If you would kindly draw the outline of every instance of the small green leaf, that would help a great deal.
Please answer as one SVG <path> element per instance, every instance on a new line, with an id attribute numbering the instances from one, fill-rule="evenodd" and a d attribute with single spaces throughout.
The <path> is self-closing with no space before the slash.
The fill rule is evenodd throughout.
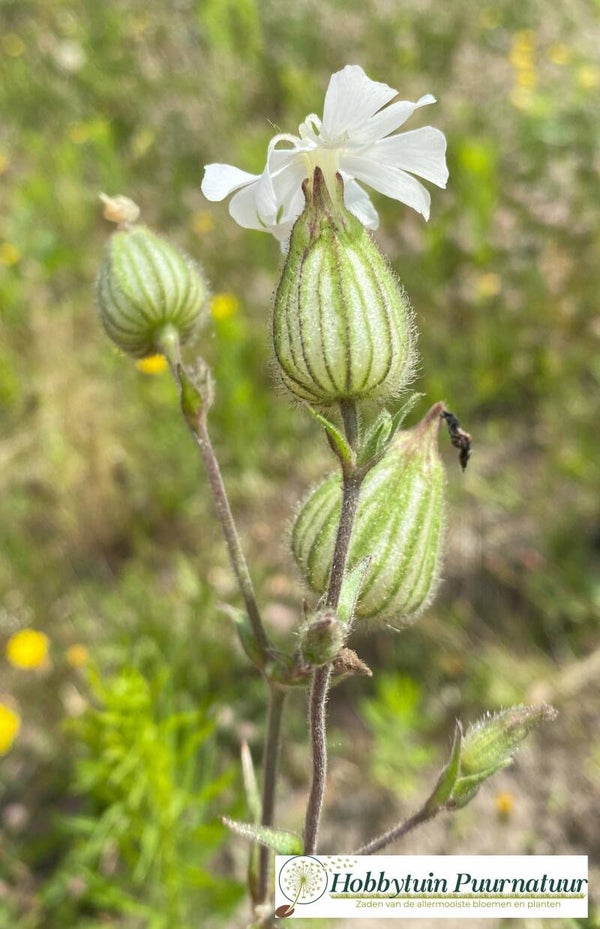
<path id="1" fill-rule="evenodd" d="M 408 398 L 398 411 L 392 415 L 390 429 L 388 436 L 388 441 L 391 441 L 394 436 L 400 428 L 408 414 L 412 411 L 418 400 L 425 396 L 423 393 L 417 392 L 412 392 Z"/>
<path id="2" fill-rule="evenodd" d="M 390 433 L 392 417 L 388 411 L 384 409 L 379 415 L 371 426 L 366 435 L 359 454 L 359 461 L 361 464 L 369 461 L 380 453 L 388 440 Z"/>
<path id="3" fill-rule="evenodd" d="M 181 389 L 181 395 L 180 399 L 182 412 L 188 426 L 193 433 L 196 433 L 198 426 L 198 421 L 204 407 L 204 402 L 200 392 L 181 364 L 177 365 L 177 373 Z"/>
<path id="4" fill-rule="evenodd" d="M 253 629 L 248 616 L 244 611 L 233 607 L 227 604 L 221 604 L 221 609 L 231 618 L 235 625 L 241 645 L 245 653 L 252 663 L 261 669 L 265 665 L 261 651 L 256 642 Z"/>
<path id="5" fill-rule="evenodd" d="M 462 742 L 462 724 L 457 719 L 456 723 L 450 757 L 446 765 L 441 772 L 437 783 L 430 797 L 426 802 L 425 807 L 433 813 L 443 806 L 451 798 L 460 770 L 460 758 Z"/>
<path id="6" fill-rule="evenodd" d="M 244 788 L 248 809 L 255 823 L 259 823 L 261 807 L 260 798 L 256 776 L 252 757 L 248 743 L 244 740 L 241 746 L 241 758 L 242 772 Z"/>
<path id="7" fill-rule="evenodd" d="M 512 764 L 512 758 L 509 758 L 488 769 L 479 773 L 458 778 L 455 783 L 449 803 L 453 809 L 458 809 L 464 807 L 475 795 L 483 783 L 499 771 Z"/>
<path id="8" fill-rule="evenodd" d="M 343 462 L 349 464 L 354 463 L 354 454 L 341 431 L 324 416 L 320 414 L 311 406 L 307 403 L 307 407 L 313 417 L 322 425 L 326 432 L 329 443 L 337 457 Z"/>
<path id="9" fill-rule="evenodd" d="M 359 459 L 359 464 L 365 464 L 373 459 L 379 459 L 386 451 L 390 443 L 400 428 L 406 417 L 411 411 L 417 402 L 424 395 L 414 391 L 396 413 L 392 414 L 387 410 L 382 411 L 372 425 L 368 432 L 360 450 Z"/>
<path id="10" fill-rule="evenodd" d="M 224 816 L 222 821 L 232 832 L 259 843 L 273 850 L 279 855 L 302 855 L 303 847 L 302 839 L 298 834 L 284 830 L 276 830 L 269 827 L 236 821 Z"/>
<path id="11" fill-rule="evenodd" d="M 344 578 L 336 612 L 339 620 L 343 623 L 349 623 L 352 621 L 357 602 L 369 567 L 372 559 L 368 556 L 358 563 Z"/>

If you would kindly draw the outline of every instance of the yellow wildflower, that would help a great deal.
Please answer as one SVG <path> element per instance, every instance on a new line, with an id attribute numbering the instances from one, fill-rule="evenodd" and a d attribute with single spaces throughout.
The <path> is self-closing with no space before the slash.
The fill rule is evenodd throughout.
<path id="1" fill-rule="evenodd" d="M 498 815 L 503 818 L 507 819 L 513 811 L 515 803 L 514 795 L 509 792 L 498 793 L 495 799 L 495 804 Z"/>
<path id="2" fill-rule="evenodd" d="M 592 90 L 597 89 L 600 85 L 600 68 L 589 64 L 581 66 L 577 71 L 576 76 L 577 83 L 579 87 L 585 90 Z"/>
<path id="3" fill-rule="evenodd" d="M 194 232 L 201 236 L 208 234 L 214 229 L 215 224 L 214 219 L 210 212 L 203 210 L 194 213 L 191 220 L 191 225 Z"/>
<path id="4" fill-rule="evenodd" d="M 211 303 L 211 313 L 214 319 L 218 321 L 229 318 L 235 314 L 239 307 L 239 301 L 236 295 L 232 293 L 224 292 L 213 295 Z"/>
<path id="5" fill-rule="evenodd" d="M 2 39 L 2 50 L 10 57 L 18 57 L 22 56 L 25 50 L 25 45 L 22 39 L 16 33 L 7 33 Z"/>
<path id="6" fill-rule="evenodd" d="M 74 668 L 81 668 L 88 662 L 89 654 L 87 647 L 81 644 L 72 644 L 66 651 L 66 660 L 69 665 Z"/>
<path id="7" fill-rule="evenodd" d="M 11 267 L 18 263 L 21 257 L 21 254 L 19 248 L 11 242 L 5 242 L 0 245 L 0 264 L 6 267 Z"/>
<path id="8" fill-rule="evenodd" d="M 568 64 L 572 57 L 570 49 L 564 43 L 555 43 L 550 48 L 548 52 L 548 56 L 551 62 L 557 65 L 563 65 Z"/>
<path id="9" fill-rule="evenodd" d="M 19 714 L 4 704 L 0 702 L 0 754 L 5 754 L 10 750 L 20 728 L 21 722 Z"/>
<path id="10" fill-rule="evenodd" d="M 537 74 L 534 67 L 524 67 L 516 71 L 515 80 L 517 86 L 525 88 L 532 88 L 536 86 L 537 82 Z"/>
<path id="11" fill-rule="evenodd" d="M 6 645 L 6 656 L 8 660 L 14 667 L 24 669 L 37 669 L 45 665 L 48 659 L 49 641 L 47 636 L 43 633 L 33 629 L 24 629 L 11 636 Z"/>
<path id="12" fill-rule="evenodd" d="M 528 31 L 523 31 L 516 34 L 513 40 L 509 53 L 509 62 L 517 72 L 524 71 L 528 72 L 534 70 L 534 43 L 533 34 Z"/>
<path id="13" fill-rule="evenodd" d="M 477 282 L 477 290 L 480 297 L 485 298 L 490 298 L 495 296 L 500 292 L 501 286 L 501 279 L 499 275 L 493 272 L 488 272 L 480 275 Z"/>
<path id="14" fill-rule="evenodd" d="M 135 363 L 136 368 L 142 373 L 150 375 L 155 375 L 162 374 L 168 367 L 168 362 L 164 355 L 160 354 L 154 354 L 138 360 Z"/>

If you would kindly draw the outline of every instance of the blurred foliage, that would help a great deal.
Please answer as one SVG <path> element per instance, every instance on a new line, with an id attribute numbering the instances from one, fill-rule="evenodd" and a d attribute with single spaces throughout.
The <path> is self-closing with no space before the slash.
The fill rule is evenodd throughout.
<path id="1" fill-rule="evenodd" d="M 398 270 L 414 303 L 421 336 L 423 406 L 442 396 L 474 436 L 474 457 L 464 478 L 448 452 L 450 509 L 445 589 L 429 616 L 400 637 L 385 631 L 359 643 L 361 654 L 388 671 L 365 704 L 385 775 L 384 728 L 397 712 L 400 726 L 424 733 L 461 710 L 521 701 L 535 679 L 550 680 L 562 663 L 584 655 L 595 639 L 600 610 L 597 403 L 600 340 L 598 235 L 600 125 L 596 117 L 600 80 L 598 3 L 585 0 L 551 6 L 539 0 L 436 4 L 431 0 L 321 0 L 177 0 L 167 8 L 156 1 L 1 0 L 0 63 L 0 329 L 0 632 L 3 644 L 23 627 L 43 630 L 50 639 L 50 666 L 30 673 L 3 665 L 2 701 L 19 709 L 21 732 L 2 765 L 2 840 L 23 862 L 0 860 L 4 886 L 15 887 L 0 903 L 0 926 L 37 925 L 26 901 L 45 899 L 44 927 L 106 925 L 159 925 L 128 911 L 126 901 L 154 905 L 120 870 L 106 899 L 102 876 L 90 911 L 60 900 L 60 880 L 75 845 L 92 861 L 100 842 L 82 826 L 109 816 L 116 797 L 99 797 L 108 705 L 138 687 L 145 695 L 145 732 L 161 737 L 168 720 L 198 707 L 219 726 L 220 774 L 236 758 L 242 720 L 250 721 L 250 737 L 260 739 L 262 690 L 239 653 L 218 602 L 236 596 L 194 448 L 174 409 L 177 394 L 167 375 L 146 376 L 108 345 L 95 318 L 93 284 L 107 230 L 98 210 L 97 193 L 126 193 L 141 204 L 144 220 L 202 261 L 219 301 L 198 347 L 214 368 L 219 390 L 211 421 L 220 457 L 254 562 L 255 579 L 279 632 L 288 628 L 300 598 L 281 539 L 294 502 L 327 465 L 325 447 L 316 426 L 273 387 L 266 324 L 280 256 L 274 239 L 236 227 L 223 204 L 206 204 L 199 191 L 203 163 L 225 161 L 259 172 L 273 127 L 293 132 L 307 113 L 320 110 L 329 75 L 347 63 L 360 63 L 371 77 L 396 85 L 408 100 L 433 91 L 440 103 L 426 116 L 448 136 L 449 190 L 434 192 L 431 222 L 379 197 L 379 240 Z M 157 750 L 182 803 L 184 787 L 191 736 L 182 720 Z M 65 655 L 72 644 L 84 644 L 100 671 L 91 692 Z M 127 812 L 139 845 L 157 840 L 141 826 L 159 788 L 145 780 L 143 805 Z M 166 865 L 150 855 L 159 893 L 183 894 L 164 877 Z M 76 733 L 66 734 L 60 721 L 95 700 Z M 171 855 L 182 855 L 192 821 L 174 835 Z M 406 778 L 415 777 L 422 759 L 419 735 Z M 213 759 L 216 731 L 197 750 Z M 197 876 L 214 871 L 206 857 L 197 857 Z M 89 791 L 79 793 L 87 769 Z M 59 809 L 60 828 L 48 812 Z"/>
<path id="2" fill-rule="evenodd" d="M 90 681 L 91 695 L 96 704 L 71 723 L 72 733 L 85 752 L 75 767 L 74 791 L 92 803 L 87 814 L 64 819 L 63 826 L 71 847 L 59 872 L 44 890 L 43 903 L 54 920 L 72 925 L 78 913 L 96 907 L 139 915 L 141 924 L 156 929 L 192 923 L 197 912 L 214 913 L 231 909 L 243 891 L 241 886 L 210 874 L 208 864 L 225 838 L 224 828 L 212 811 L 232 779 L 232 768 L 219 774 L 216 758 L 215 729 L 203 710 L 178 711 L 172 706 L 173 685 L 169 670 L 152 683 L 135 670 L 126 668 L 105 683 L 94 673 Z M 116 865 L 121 862 L 126 881 L 120 880 Z"/>
<path id="3" fill-rule="evenodd" d="M 382 674 L 376 676 L 373 696 L 362 700 L 359 705 L 360 714 L 369 727 L 373 740 L 369 757 L 369 765 L 374 780 L 398 798 L 412 797 L 418 788 L 422 790 L 422 777 L 424 771 L 437 756 L 430 739 L 434 714 L 425 705 L 422 684 L 407 676 L 395 674 Z"/>

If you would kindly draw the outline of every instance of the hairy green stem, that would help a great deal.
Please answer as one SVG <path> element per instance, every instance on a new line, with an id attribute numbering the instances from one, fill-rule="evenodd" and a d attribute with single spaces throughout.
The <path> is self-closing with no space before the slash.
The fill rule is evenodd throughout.
<path id="1" fill-rule="evenodd" d="M 440 808 L 430 810 L 425 806 L 420 810 L 411 816 L 404 822 L 395 826 L 390 830 L 365 844 L 355 851 L 354 854 L 359 855 L 369 855 L 374 853 L 401 838 L 418 826 L 434 817 L 440 810 Z"/>
<path id="2" fill-rule="evenodd" d="M 304 836 L 304 854 L 316 854 L 320 820 L 325 791 L 327 770 L 326 708 L 331 672 L 331 664 L 314 669 L 309 702 L 309 724 L 312 758 L 312 774 L 306 813 Z M 343 477 L 343 487 L 342 506 L 326 600 L 326 605 L 333 610 L 337 609 L 344 580 L 349 547 L 359 500 L 361 478 L 353 468 L 344 467 L 342 471 Z M 346 436 L 351 447 L 355 449 L 358 442 L 358 418 L 355 404 L 347 401 L 340 405 Z"/>
<path id="3" fill-rule="evenodd" d="M 251 626 L 257 655 L 257 662 L 264 673 L 271 656 L 271 646 L 262 621 L 253 584 L 233 515 L 217 458 L 208 432 L 206 401 L 210 405 L 210 397 L 204 398 L 198 393 L 194 398 L 194 415 L 190 415 L 190 411 L 183 402 L 184 386 L 179 340 L 169 332 L 165 332 L 162 345 L 174 377 L 182 389 L 182 407 L 184 415 L 199 448 L 216 508 L 221 524 L 230 559 L 246 609 Z M 263 753 L 263 779 L 261 803 L 261 825 L 273 826 L 274 816 L 277 771 L 281 734 L 281 727 L 286 694 L 285 690 L 264 676 L 269 689 L 269 699 L 266 737 Z M 259 863 L 257 887 L 257 903 L 265 903 L 269 895 L 269 875 L 270 851 L 262 846 L 259 851 Z"/>
<path id="4" fill-rule="evenodd" d="M 201 453 L 218 515 L 221 523 L 231 562 L 252 628 L 256 645 L 265 663 L 269 659 L 270 645 L 262 622 L 252 581 L 234 520 L 218 462 L 211 442 L 206 423 L 206 416 L 203 411 L 199 417 L 193 433 Z"/>
<path id="5" fill-rule="evenodd" d="M 286 695 L 286 691 L 271 682 L 269 688 L 269 702 L 266 738 L 263 753 L 262 775 L 263 779 L 262 795 L 261 825 L 272 826 L 274 822 L 275 798 L 278 761 L 281 736 L 281 725 Z M 271 858 L 271 852 L 267 847 L 261 846 L 259 853 L 259 867 L 257 893 L 258 903 L 264 903 L 269 898 L 269 869 Z"/>
<path id="6" fill-rule="evenodd" d="M 199 448 L 227 546 L 230 559 L 252 628 L 256 646 L 265 665 L 270 654 L 270 644 L 263 625 L 253 585 L 216 456 L 207 427 L 207 412 L 206 401 L 202 399 L 192 420 L 186 415 L 186 420 Z M 177 333 L 171 326 L 166 328 L 161 335 L 160 346 L 168 361 L 173 377 L 183 391 L 181 351 Z"/>

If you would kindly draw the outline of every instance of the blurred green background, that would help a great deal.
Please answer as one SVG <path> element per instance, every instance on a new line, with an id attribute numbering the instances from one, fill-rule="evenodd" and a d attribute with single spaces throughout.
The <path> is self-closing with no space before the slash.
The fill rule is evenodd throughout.
<path id="1" fill-rule="evenodd" d="M 445 583 L 435 606 L 412 631 L 357 637 L 356 648 L 377 672 L 373 680 L 346 683 L 331 698 L 333 765 L 327 837 L 335 851 L 407 808 L 444 754 L 453 720 L 521 701 L 553 700 L 563 713 L 516 774 L 509 772 L 437 838 L 436 850 L 599 853 L 591 815 L 600 785 L 600 743 L 597 730 L 600 515 L 598 434 L 600 246 L 600 4 L 597 0 L 422 3 L 379 0 L 175 0 L 102 0 L 0 0 L 0 636 L 2 645 L 0 687 L 0 927 L 172 929 L 226 924 L 242 897 L 246 849 L 223 833 L 221 813 L 247 817 L 240 790 L 239 745 L 246 738 L 259 758 L 264 714 L 262 684 L 244 661 L 219 602 L 237 597 L 194 446 L 177 414 L 177 394 L 167 375 L 143 374 L 102 336 L 94 305 L 94 280 L 109 231 L 98 206 L 98 192 L 129 194 L 141 205 L 144 220 L 202 262 L 213 288 L 213 318 L 197 347 L 213 366 L 219 390 L 211 425 L 267 617 L 277 637 L 294 631 L 303 592 L 287 551 L 286 530 L 297 500 L 332 464 L 317 426 L 272 385 L 267 321 L 281 255 L 274 238 L 237 228 L 223 204 L 207 204 L 200 192 L 203 164 L 222 160 L 259 173 L 273 131 L 294 131 L 307 113 L 320 111 L 330 74 L 351 62 L 412 100 L 431 91 L 439 103 L 409 125 L 429 120 L 448 135 L 449 187 L 433 191 L 430 224 L 408 209 L 374 195 L 382 220 L 378 240 L 398 271 L 414 303 L 420 332 L 422 409 L 442 397 L 474 437 L 474 456 L 464 477 L 447 442 L 450 508 Z M 307 774 L 304 704 L 299 694 L 289 709 L 282 789 L 287 827 L 300 826 Z M 30 628 L 45 634 L 34 643 L 15 650 L 15 635 Z"/>

